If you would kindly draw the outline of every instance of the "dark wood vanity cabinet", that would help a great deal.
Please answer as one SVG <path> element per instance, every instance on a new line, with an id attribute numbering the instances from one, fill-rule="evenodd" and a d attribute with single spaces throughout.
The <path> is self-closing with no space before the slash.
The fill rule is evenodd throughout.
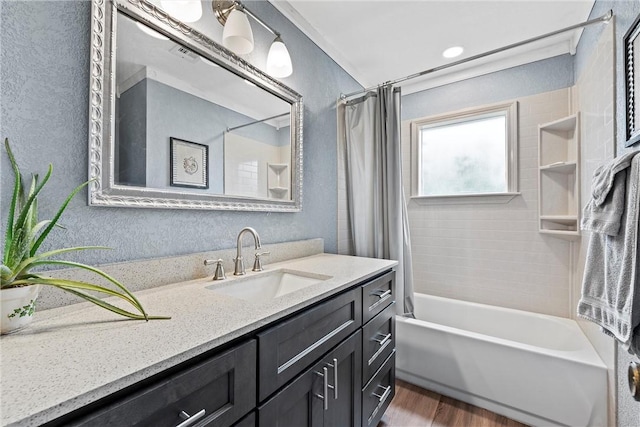
<path id="1" fill-rule="evenodd" d="M 275 390 L 279 390 L 258 408 L 258 427 L 376 426 L 395 393 L 395 273 L 390 271 L 269 329 L 258 335 L 259 351 L 259 398 L 263 398 Z M 324 353 L 321 359 L 309 368 L 309 360 L 315 360 Z M 327 353 L 337 342 L 341 343 Z M 281 388 L 290 378 L 295 378 Z"/>
<path id="2" fill-rule="evenodd" d="M 169 375 L 157 375 L 158 380 L 147 379 L 144 387 L 134 387 L 130 393 L 123 389 L 116 397 L 105 398 L 103 405 L 94 404 L 92 408 L 79 411 L 80 416 L 68 415 L 50 425 L 101 426 L 148 426 L 291 427 L 320 426 L 339 427 L 358 426 L 371 427 L 377 424 L 394 395 L 395 365 L 395 306 L 394 271 L 388 271 L 268 326 L 233 345 L 228 349 L 192 364 L 184 363 L 185 368 L 174 368 Z"/>

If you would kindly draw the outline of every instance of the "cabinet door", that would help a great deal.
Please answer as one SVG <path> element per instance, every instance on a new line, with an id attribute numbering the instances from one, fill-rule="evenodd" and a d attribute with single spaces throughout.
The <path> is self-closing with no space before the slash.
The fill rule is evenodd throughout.
<path id="1" fill-rule="evenodd" d="M 358 332 L 345 341 L 324 358 L 325 364 L 328 368 L 328 396 L 329 400 L 324 418 L 324 426 L 329 427 L 360 426 L 361 422 L 361 377 L 362 373 L 361 364 L 362 360 L 361 331 Z M 335 369 L 337 364 L 337 374 Z"/>
<path id="2" fill-rule="evenodd" d="M 256 427 L 257 423 L 255 411 L 253 411 L 250 413 L 241 420 L 232 426 L 235 427 Z M 202 427 L 200 426 L 195 426 L 198 427 Z"/>
<path id="3" fill-rule="evenodd" d="M 323 423 L 323 407 L 322 392 L 323 380 L 319 374 L 322 370 L 323 364 L 318 364 L 303 373 L 264 404 L 258 408 L 258 427 L 321 427 Z"/>
<path id="4" fill-rule="evenodd" d="M 361 339 L 361 332 L 359 331 L 339 345 L 311 368 L 302 374 L 258 409 L 259 427 L 302 427 L 331 426 L 336 427 L 359 426 L 361 422 Z"/>

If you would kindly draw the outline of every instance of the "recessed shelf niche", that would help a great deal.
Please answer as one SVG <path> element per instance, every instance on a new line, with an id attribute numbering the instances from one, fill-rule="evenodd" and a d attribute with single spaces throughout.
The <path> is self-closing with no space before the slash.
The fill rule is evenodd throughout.
<path id="1" fill-rule="evenodd" d="M 289 175 L 288 173 L 289 165 L 285 163 L 267 163 L 268 169 L 267 183 L 269 192 L 269 197 L 275 199 L 287 199 L 289 191 Z"/>
<path id="2" fill-rule="evenodd" d="M 573 240 L 579 238 L 580 204 L 580 161 L 579 114 L 577 113 L 552 122 L 538 125 L 538 146 L 539 232 L 567 239 Z"/>

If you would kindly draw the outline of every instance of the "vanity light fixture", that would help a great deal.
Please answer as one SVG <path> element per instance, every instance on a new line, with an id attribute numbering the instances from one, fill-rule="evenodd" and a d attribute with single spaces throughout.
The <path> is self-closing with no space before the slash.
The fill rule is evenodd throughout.
<path id="1" fill-rule="evenodd" d="M 270 47 L 267 59 L 267 73 L 278 78 L 287 77 L 291 75 L 293 70 L 291 59 L 287 48 L 281 38 L 281 34 L 273 29 L 260 19 L 237 0 L 213 0 L 212 5 L 215 15 L 219 22 L 224 26 L 223 35 L 223 45 L 237 54 L 246 54 L 251 52 L 254 46 L 253 35 L 247 16 L 252 18 L 275 36 L 275 38 Z"/>
<path id="2" fill-rule="evenodd" d="M 447 49 L 442 52 L 442 56 L 446 58 L 454 58 L 459 56 L 463 53 L 464 49 L 460 46 L 455 46 Z"/>
<path id="3" fill-rule="evenodd" d="M 183 22 L 188 23 L 198 21 L 202 16 L 202 6 L 200 0 L 161 0 L 161 8 L 170 15 Z"/>

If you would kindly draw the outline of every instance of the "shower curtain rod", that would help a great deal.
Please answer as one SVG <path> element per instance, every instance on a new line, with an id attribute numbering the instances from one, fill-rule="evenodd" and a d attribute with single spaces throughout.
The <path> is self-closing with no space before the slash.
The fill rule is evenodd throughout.
<path id="1" fill-rule="evenodd" d="M 257 120 L 252 122 L 241 125 L 231 128 L 227 127 L 226 132 L 228 132 L 251 125 L 262 122 L 281 117 L 291 114 L 288 112 L 280 114 L 260 120 Z"/>
<path id="2" fill-rule="evenodd" d="M 395 84 L 436 72 L 479 59 L 533 42 L 560 34 L 569 31 L 602 22 L 609 22 L 613 15 L 611 8 L 605 15 L 577 24 L 539 36 L 482 53 L 450 63 L 429 69 L 390 81 L 385 82 L 376 86 L 371 87 L 347 94 L 341 94 L 340 98 L 344 100 L 352 96 L 367 92 L 381 86 L 395 85 Z"/>

